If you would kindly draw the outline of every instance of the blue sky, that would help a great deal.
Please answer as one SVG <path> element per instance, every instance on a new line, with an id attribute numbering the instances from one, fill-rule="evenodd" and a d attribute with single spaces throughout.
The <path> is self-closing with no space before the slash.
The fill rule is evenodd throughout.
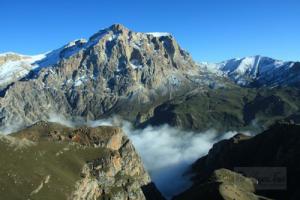
<path id="1" fill-rule="evenodd" d="M 12 51 L 24 54 L 35 54 L 45 52 L 59 47 L 77 38 L 87 38 L 100 29 L 105 28 L 114 23 L 120 23 L 135 31 L 146 32 L 169 32 L 173 34 L 182 47 L 190 52 L 196 61 L 216 62 L 235 57 L 240 57 L 252 55 L 263 55 L 285 60 L 300 60 L 300 0 L 150 0 L 114 0 L 110 1 L 88 0 L 0 0 L 0 52 Z"/>

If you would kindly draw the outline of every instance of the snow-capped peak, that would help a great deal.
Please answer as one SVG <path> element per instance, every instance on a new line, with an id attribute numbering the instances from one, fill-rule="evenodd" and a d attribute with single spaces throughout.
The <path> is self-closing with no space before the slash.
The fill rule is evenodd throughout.
<path id="1" fill-rule="evenodd" d="M 263 56 L 258 55 L 252 56 L 241 58 L 236 58 L 232 59 L 219 63 L 215 64 L 203 63 L 201 64 L 211 71 L 220 74 L 220 73 L 228 77 L 233 80 L 237 83 L 241 85 L 248 85 L 248 84 L 258 80 L 262 82 L 266 81 L 270 82 L 272 77 L 274 80 L 279 77 L 283 71 L 286 71 L 293 66 L 294 62 L 287 62 Z"/>
<path id="2" fill-rule="evenodd" d="M 130 31 L 122 25 L 116 24 L 108 28 L 101 30 L 88 39 L 90 40 L 83 39 L 79 39 L 72 41 L 58 49 L 41 54 L 32 56 L 19 54 L 12 52 L 8 52 L 0 54 L 0 89 L 13 82 L 22 78 L 28 74 L 32 70 L 38 69 L 54 65 L 58 63 L 63 59 L 66 59 L 99 43 L 100 40 L 104 39 L 110 41 L 118 37 L 118 34 L 122 31 Z M 161 33 L 155 33 L 154 35 L 158 36 L 162 36 L 167 34 Z"/>
<path id="3" fill-rule="evenodd" d="M 266 57 L 265 57 L 257 55 L 258 56 L 253 56 L 241 58 L 237 58 L 222 62 L 217 64 L 217 67 L 222 71 L 229 74 L 236 73 L 234 74 L 242 75 L 246 74 L 250 75 L 254 77 L 259 73 L 263 71 L 270 69 L 268 68 L 280 67 L 285 62 Z"/>
<path id="4" fill-rule="evenodd" d="M 2 59 L 4 57 L 5 59 L 1 62 L 0 63 L 0 88 L 1 90 L 1 86 L 9 84 L 15 79 L 19 79 L 19 78 L 23 77 L 29 73 L 29 71 L 38 67 L 35 63 L 40 60 L 44 59 L 46 56 L 45 54 L 41 54 L 33 56 L 31 56 L 23 55 L 11 52 L 7 52 L 9 53 L 5 53 L 1 54 Z M 9 56 L 13 55 L 14 57 L 12 58 Z"/>
<path id="5" fill-rule="evenodd" d="M 42 54 L 34 55 L 32 56 L 28 55 L 24 55 L 12 52 L 8 52 L 0 54 L 0 89 L 11 83 L 16 80 L 18 80 L 24 77 L 32 70 L 38 69 L 43 67 L 47 67 L 58 63 L 61 59 L 70 57 L 71 56 L 83 49 L 86 48 L 87 41 L 83 39 L 79 39 L 71 42 L 58 49 Z"/>

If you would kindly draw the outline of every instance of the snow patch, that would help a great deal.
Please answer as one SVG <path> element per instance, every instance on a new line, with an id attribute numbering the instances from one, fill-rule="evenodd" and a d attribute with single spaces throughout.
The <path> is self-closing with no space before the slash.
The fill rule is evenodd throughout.
<path id="1" fill-rule="evenodd" d="M 176 87 L 180 85 L 181 84 L 180 77 L 179 79 L 178 75 L 172 74 L 172 75 L 168 77 L 168 82 L 171 86 Z"/>
<path id="2" fill-rule="evenodd" d="M 8 61 L 1 65 L 0 66 L 0 85 L 8 83 L 8 84 L 15 79 L 19 79 L 30 73 L 28 72 L 38 67 L 35 63 L 36 61 L 41 59 L 45 57 L 45 55 L 43 54 L 38 55 L 34 56 L 28 56 L 16 54 L 14 54 L 20 56 L 20 60 L 14 61 Z M 3 54 L 2 54 L 3 56 L 5 55 Z"/>
<path id="3" fill-rule="evenodd" d="M 74 81 L 74 86 L 77 87 L 81 85 L 85 82 L 87 81 L 87 79 L 85 75 L 82 76 L 78 78 Z"/>
<path id="4" fill-rule="evenodd" d="M 108 41 L 112 41 L 116 39 L 118 36 L 119 35 L 114 34 L 112 36 L 111 34 L 108 38 Z"/>
<path id="5" fill-rule="evenodd" d="M 107 32 L 101 32 L 92 37 L 88 42 L 84 39 L 75 40 L 69 43 L 58 49 L 42 54 L 31 56 L 24 55 L 11 52 L 8 52 L 0 54 L 1 58 L 2 57 L 10 55 L 15 55 L 21 58 L 16 61 L 9 61 L 1 65 L 0 66 L 0 86 L 5 84 L 9 84 L 14 81 L 18 80 L 26 76 L 31 70 L 38 69 L 54 65 L 60 62 L 61 59 L 65 59 L 71 57 L 79 52 L 97 44 L 103 37 Z"/>
<path id="6" fill-rule="evenodd" d="M 74 82 L 74 86 L 77 87 L 83 84 L 82 80 L 77 80 Z"/>
<path id="7" fill-rule="evenodd" d="M 291 68 L 294 64 L 294 62 L 286 62 L 266 57 L 260 56 L 249 56 L 251 57 L 237 58 L 226 61 L 220 63 L 214 64 L 203 63 L 203 67 L 204 66 L 211 70 L 228 77 L 235 81 L 238 84 L 244 86 L 248 84 L 252 81 L 256 80 L 277 82 L 277 83 L 281 82 L 286 78 L 282 75 L 284 72 L 288 72 L 289 68 Z M 277 80 L 275 80 L 275 76 Z"/>
<path id="8" fill-rule="evenodd" d="M 171 34 L 166 32 L 150 32 L 145 34 L 150 35 L 152 35 L 154 37 L 160 37 L 167 36 L 171 36 Z"/>
<path id="9" fill-rule="evenodd" d="M 130 66 L 134 69 L 139 69 L 143 67 L 144 66 L 140 64 L 138 60 L 134 59 L 130 61 Z"/>

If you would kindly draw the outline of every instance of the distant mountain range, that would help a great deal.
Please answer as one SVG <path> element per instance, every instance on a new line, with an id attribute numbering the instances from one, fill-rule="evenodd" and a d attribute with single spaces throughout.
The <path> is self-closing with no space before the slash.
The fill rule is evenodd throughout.
<path id="1" fill-rule="evenodd" d="M 275 86 L 279 86 L 298 85 L 300 80 L 299 73 L 300 63 L 290 61 L 286 62 L 267 57 L 259 56 L 252 56 L 239 59 L 233 59 L 216 64 L 201 63 L 201 67 L 202 66 L 215 73 L 220 74 L 229 78 L 238 84 L 244 86 L 251 86 L 255 87 L 264 86 L 274 87 Z"/>
<path id="2" fill-rule="evenodd" d="M 300 62 L 286 62 L 259 56 L 228 60 L 217 64 L 201 63 L 197 64 L 186 51 L 181 48 L 171 34 L 165 33 L 146 33 L 134 32 L 119 24 L 115 24 L 108 28 L 99 31 L 87 40 L 82 39 L 71 42 L 56 50 L 47 53 L 34 56 L 28 56 L 11 53 L 0 54 L 0 126 L 3 130 L 9 126 L 24 126 L 32 124 L 41 119 L 45 120 L 49 119 L 50 115 L 59 113 L 67 118 L 80 117 L 86 120 L 93 120 L 118 115 L 140 127 L 150 124 L 155 125 L 166 123 L 187 129 L 202 130 L 213 127 L 220 130 L 236 129 L 263 128 L 277 120 L 297 120 L 300 103 L 298 99 L 298 86 L 300 82 Z"/>

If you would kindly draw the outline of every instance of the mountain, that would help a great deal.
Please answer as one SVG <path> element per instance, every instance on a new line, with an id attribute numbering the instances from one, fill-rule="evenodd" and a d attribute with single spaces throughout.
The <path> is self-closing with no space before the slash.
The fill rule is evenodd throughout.
<path id="1" fill-rule="evenodd" d="M 300 154 L 300 125 L 285 123 L 279 123 L 272 126 L 267 130 L 255 136 L 247 136 L 242 134 L 238 134 L 232 138 L 227 140 L 223 140 L 213 145 L 208 154 L 195 162 L 190 171 L 195 175 L 192 179 L 194 183 L 191 188 L 177 197 L 176 199 L 191 199 L 186 197 L 190 196 L 197 197 L 196 199 L 201 199 L 202 195 L 211 194 L 205 188 L 206 185 L 216 183 L 215 195 L 225 190 L 221 199 L 232 199 L 223 195 L 230 192 L 232 186 L 237 185 L 236 189 L 240 189 L 244 192 L 248 192 L 274 199 L 289 199 L 294 200 L 299 199 L 300 195 L 297 185 L 300 177 L 300 163 L 298 158 Z M 256 181 L 250 185 L 255 185 L 256 190 L 249 191 L 242 187 L 245 185 L 234 182 L 240 180 L 237 175 L 233 175 L 238 172 L 242 173 Z M 225 188 L 221 184 L 217 184 L 216 179 L 209 179 L 212 175 L 222 168 L 226 168 L 229 172 L 218 173 L 223 177 L 219 178 L 219 183 L 229 184 L 229 187 Z M 253 198 L 244 198 L 248 200 Z M 241 170 L 242 167 L 247 169 Z M 242 183 L 246 182 L 242 179 Z"/>
<path id="2" fill-rule="evenodd" d="M 41 59 L 41 56 L 29 56 L 21 55 L 13 53 L 6 53 L 4 54 L 0 54 L 0 88 L 3 89 L 8 85 L 15 81 L 16 81 L 23 77 L 27 74 L 33 69 L 37 67 L 38 66 L 34 65 L 35 61 Z"/>
<path id="3" fill-rule="evenodd" d="M 73 41 L 53 51 L 33 56 L 29 56 L 13 53 L 0 54 L 0 133 L 13 133 L 9 135 L 0 135 L 0 159 L 5 165 L 0 165 L 1 181 L 0 196 L 6 199 L 39 199 L 43 198 L 70 199 L 164 199 L 151 180 L 132 144 L 119 127 L 84 127 L 72 128 L 45 121 L 61 121 L 65 120 L 85 124 L 94 120 L 105 119 L 116 115 L 130 122 L 137 128 L 167 124 L 173 127 L 189 130 L 187 134 L 193 135 L 191 131 L 198 132 L 215 128 L 219 134 L 232 130 L 257 132 L 264 131 L 259 135 L 252 137 L 239 134 L 232 138 L 215 144 L 206 157 L 201 158 L 193 164 L 191 171 L 194 175 L 193 184 L 188 190 L 178 195 L 175 199 L 275 199 L 298 199 L 299 193 L 296 187 L 299 176 L 299 164 L 296 160 L 299 156 L 299 130 L 300 116 L 299 62 L 285 62 L 266 57 L 256 56 L 230 60 L 215 64 L 203 63 L 197 64 L 187 52 L 183 50 L 172 35 L 168 33 L 144 33 L 131 31 L 119 23 L 96 33 L 87 40 L 83 39 Z M 288 171 L 288 190 L 275 192 L 257 190 L 257 177 L 244 175 L 234 170 L 236 166 L 258 167 L 256 166 L 285 167 Z"/>
<path id="4" fill-rule="evenodd" d="M 1 186 L 0 194 L 2 199 L 84 199 L 88 200 L 101 199 L 129 199 L 133 200 L 152 199 L 164 199 L 151 181 L 149 175 L 145 170 L 141 160 L 130 141 L 120 128 L 114 127 L 99 127 L 91 128 L 85 127 L 71 128 L 55 123 L 39 122 L 25 129 L 7 136 L 0 135 L 0 154 L 1 162 L 5 163 L 0 166 Z"/>
<path id="5" fill-rule="evenodd" d="M 40 119 L 47 120 L 50 113 L 59 113 L 69 118 L 73 116 L 80 116 L 86 119 L 97 119 L 115 114 L 119 115 L 131 121 L 142 120 L 147 116 L 152 108 L 167 100 L 184 93 L 192 88 L 223 87 L 225 81 L 219 81 L 211 74 L 201 70 L 186 51 L 180 48 L 172 35 L 164 33 L 144 33 L 134 32 L 121 25 L 116 24 L 95 34 L 87 41 L 81 40 L 70 43 L 59 49 L 43 55 L 40 60 L 30 59 L 27 64 L 31 66 L 31 70 L 23 71 L 20 76 L 14 77 L 7 74 L 7 81 L 2 86 L 0 101 L 0 126 L 19 122 L 28 125 Z M 17 64 L 12 69 L 21 71 Z"/>
<path id="6" fill-rule="evenodd" d="M 213 128 L 221 131 L 254 129 L 263 130 L 276 121 L 281 120 L 292 120 L 299 121 L 300 95 L 298 87 L 299 77 L 298 62 L 284 62 L 265 57 L 258 56 L 239 59 L 234 59 L 217 64 L 197 64 L 187 52 L 181 48 L 172 35 L 167 33 L 146 33 L 134 32 L 119 24 L 115 24 L 108 28 L 99 31 L 87 40 L 83 39 L 73 41 L 56 50 L 35 56 L 27 56 L 10 53 L 0 54 L 0 131 L 8 133 L 11 127 L 19 128 L 28 126 L 40 120 L 46 120 L 58 114 L 67 119 L 81 118 L 83 120 L 95 120 L 116 115 L 131 122 L 137 127 L 166 124 L 185 129 L 201 131 Z"/>
<path id="7" fill-rule="evenodd" d="M 77 40 L 69 43 L 58 49 L 44 54 L 35 55 L 33 56 L 23 55 L 11 52 L 7 53 L 0 54 L 0 89 L 3 89 L 12 83 L 21 79 L 27 76 L 31 72 L 39 71 L 40 69 L 54 65 L 61 61 L 63 59 L 67 59 L 79 51 L 89 47 L 93 45 L 95 41 L 90 41 L 88 44 L 86 40 L 82 39 L 81 40 Z"/>
<path id="8" fill-rule="evenodd" d="M 238 84 L 244 86 L 260 87 L 263 86 L 273 87 L 278 86 L 299 85 L 300 79 L 300 70 L 299 72 L 300 62 L 286 62 L 278 60 L 273 59 L 268 57 L 258 56 L 252 56 L 239 59 L 233 59 L 216 64 L 208 64 L 203 63 L 204 66 L 209 69 L 224 76 L 228 77 Z"/>

